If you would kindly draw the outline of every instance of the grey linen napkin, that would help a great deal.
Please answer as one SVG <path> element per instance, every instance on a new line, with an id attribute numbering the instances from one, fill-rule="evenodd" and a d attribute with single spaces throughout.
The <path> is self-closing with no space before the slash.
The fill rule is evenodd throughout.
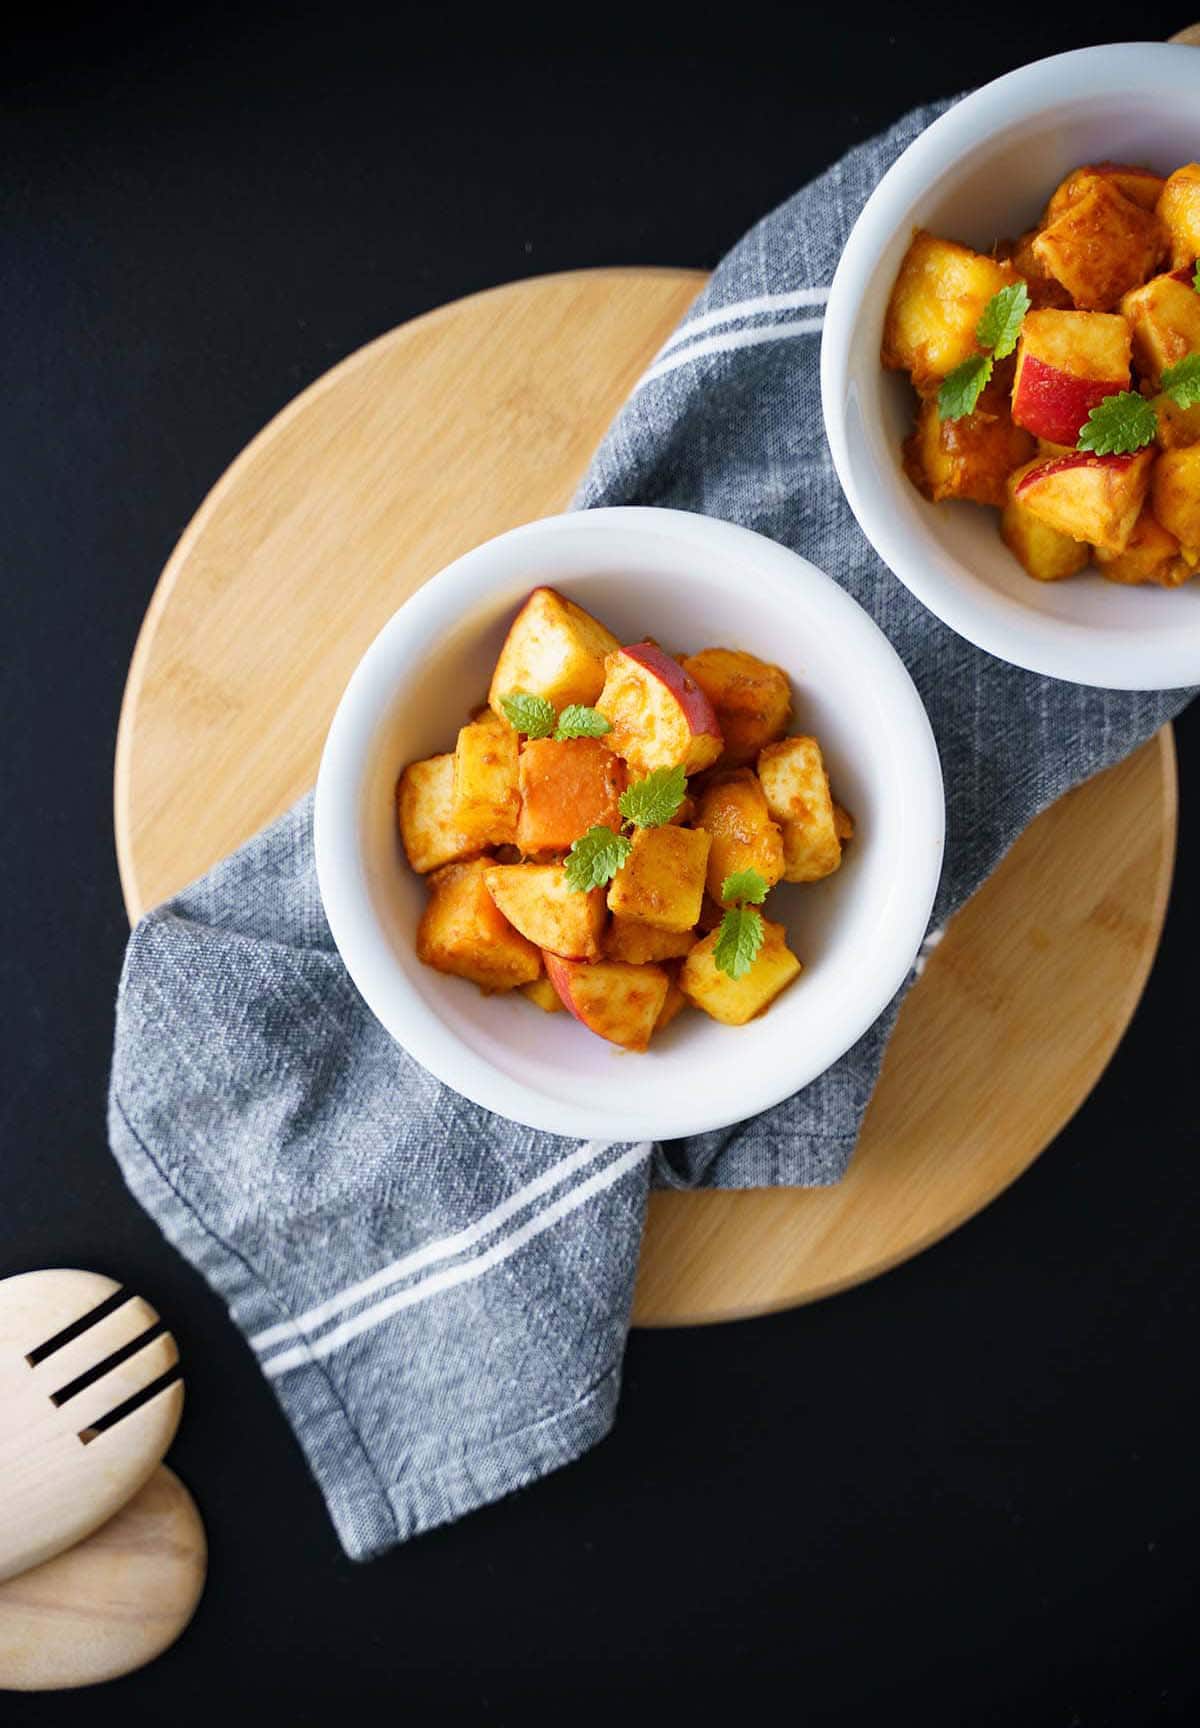
<path id="1" fill-rule="evenodd" d="M 332 944 L 316 885 L 309 799 L 140 924 L 131 937 L 119 991 L 110 1105 L 110 1141 L 132 1191 L 222 1297 L 262 1363 L 316 1475 L 347 1553 L 363 1558 L 526 1484 L 592 1446 L 613 1422 L 647 1193 L 650 1185 L 734 1187 L 832 1184 L 844 1174 L 901 997 L 838 1064 L 798 1095 L 737 1128 L 657 1146 L 571 1142 L 530 1131 L 478 1109 L 437 1083 L 386 1036 L 359 999 Z M 971 894 L 1034 815 L 1069 787 L 1127 754 L 1182 708 L 1191 692 L 1126 695 L 1031 676 L 971 648 L 925 611 L 871 552 L 842 498 L 823 437 L 818 378 L 820 308 L 851 224 L 884 170 L 940 110 L 925 107 L 849 155 L 752 230 L 718 268 L 706 292 L 636 390 L 596 457 L 578 504 L 668 504 L 741 522 L 803 553 L 845 585 L 879 622 L 914 676 L 939 740 L 948 797 L 948 843 L 934 929 Z"/>

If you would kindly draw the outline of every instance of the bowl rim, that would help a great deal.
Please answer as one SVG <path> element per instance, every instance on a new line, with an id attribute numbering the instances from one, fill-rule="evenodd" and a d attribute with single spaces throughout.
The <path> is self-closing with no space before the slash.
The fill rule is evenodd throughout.
<path id="1" fill-rule="evenodd" d="M 860 483 L 847 429 L 850 362 L 859 310 L 883 254 L 933 183 L 993 132 L 1030 120 L 1049 107 L 1083 98 L 1118 100 L 1132 92 L 1159 93 L 1165 81 L 1185 94 L 1194 91 L 1198 75 L 1197 48 L 1185 44 L 1133 41 L 1079 48 L 1018 67 L 963 97 L 915 138 L 880 179 L 850 231 L 830 287 L 820 354 L 821 399 L 826 436 L 841 487 L 860 528 L 890 571 L 942 622 L 979 648 L 1018 667 L 1069 682 L 1116 689 L 1143 690 L 1184 688 L 1200 680 L 1200 633 L 1175 632 L 1153 642 L 1103 637 L 1081 620 L 1031 613 L 995 590 L 970 588 L 949 578 L 908 542 L 909 530 L 891 520 L 888 489 Z"/>
<path id="2" fill-rule="evenodd" d="M 434 575 L 386 622 L 356 666 L 330 723 L 317 778 L 314 806 L 314 849 L 318 884 L 333 939 L 352 980 L 371 1012 L 393 1039 L 436 1078 L 469 1101 L 530 1128 L 579 1139 L 662 1140 L 721 1129 L 769 1109 L 816 1079 L 869 1029 L 905 981 L 925 938 L 941 873 L 945 833 L 945 800 L 939 753 L 927 713 L 905 665 L 878 625 L 850 594 L 803 556 L 746 528 L 716 518 L 658 507 L 616 506 L 542 518 L 485 541 Z M 486 596 L 498 559 L 532 539 L 631 529 L 687 546 L 701 540 L 745 564 L 752 553 L 756 575 L 783 594 L 798 576 L 828 588 L 821 601 L 868 677 L 883 681 L 911 753 L 910 803 L 923 844 L 891 880 L 907 884 L 869 970 L 870 983 L 835 1022 L 797 1052 L 808 1059 L 781 1073 L 778 1062 L 748 1077 L 745 1106 L 733 1114 L 704 1108 L 704 1088 L 693 1088 L 688 1099 L 675 1095 L 633 1120 L 627 1113 L 606 1122 L 594 1106 L 555 1098 L 500 1070 L 441 1021 L 401 970 L 373 910 L 368 869 L 359 845 L 362 787 L 374 739 L 394 702 L 398 664 L 437 639 L 448 621 L 464 616 Z"/>

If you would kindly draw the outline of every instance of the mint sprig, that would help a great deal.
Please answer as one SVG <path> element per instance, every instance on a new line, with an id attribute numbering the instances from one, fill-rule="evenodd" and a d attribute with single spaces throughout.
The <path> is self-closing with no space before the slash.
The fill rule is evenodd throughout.
<path id="1" fill-rule="evenodd" d="M 1165 369 L 1161 377 L 1162 389 L 1178 407 L 1185 409 L 1200 406 L 1200 353 L 1192 353 L 1175 365 Z"/>
<path id="2" fill-rule="evenodd" d="M 757 869 L 750 868 L 734 872 L 723 880 L 721 891 L 722 902 L 731 904 L 744 902 L 760 904 L 765 900 L 769 885 Z"/>
<path id="3" fill-rule="evenodd" d="M 546 698 L 519 691 L 500 696 L 501 706 L 514 729 L 532 740 L 546 738 L 553 732 L 558 718 L 553 705 Z"/>
<path id="4" fill-rule="evenodd" d="M 991 297 L 980 318 L 976 328 L 976 339 L 982 348 L 990 349 L 995 360 L 1005 358 L 1014 351 L 1024 318 L 1030 307 L 1030 299 L 1025 282 L 1021 280 L 1004 287 Z"/>
<path id="5" fill-rule="evenodd" d="M 766 898 L 769 886 L 759 871 L 752 868 L 735 872 L 723 880 L 721 891 L 722 901 L 734 902 L 724 914 L 713 951 L 714 965 L 735 981 L 744 976 L 753 966 L 765 938 L 765 927 L 761 914 L 754 908 Z"/>
<path id="6" fill-rule="evenodd" d="M 1014 351 L 1024 318 L 1030 307 L 1030 300 L 1024 280 L 1003 287 L 989 299 L 976 325 L 975 338 L 981 349 L 990 351 L 969 356 L 943 379 L 938 392 L 938 414 L 942 421 L 960 419 L 974 412 L 980 395 L 992 377 L 995 359 L 1004 359 Z"/>
<path id="7" fill-rule="evenodd" d="M 604 826 L 594 825 L 573 843 L 565 860 L 564 868 L 568 885 L 573 891 L 586 892 L 606 885 L 628 859 L 632 844 L 630 837 Z"/>
<path id="8" fill-rule="evenodd" d="M 611 731 L 611 724 L 597 709 L 581 704 L 567 704 L 560 716 L 548 698 L 519 691 L 500 696 L 501 705 L 513 728 L 530 739 L 541 739 L 552 736 L 557 741 L 600 737 Z"/>
<path id="9" fill-rule="evenodd" d="M 730 909 L 724 915 L 713 952 L 714 966 L 735 981 L 744 976 L 752 967 L 762 946 L 765 935 L 763 920 L 758 911 L 752 907 Z"/>
<path id="10" fill-rule="evenodd" d="M 1079 435 L 1077 447 L 1081 451 L 1102 455 L 1125 454 L 1132 453 L 1153 442 L 1157 433 L 1157 415 L 1152 405 L 1137 392 L 1121 391 L 1106 396 L 1090 413 Z"/>
<path id="11" fill-rule="evenodd" d="M 952 370 L 942 381 L 938 393 L 938 410 L 940 421 L 953 420 L 965 417 L 974 411 L 979 397 L 992 375 L 993 361 L 989 355 L 979 354 L 970 357 Z"/>
<path id="12" fill-rule="evenodd" d="M 1197 259 L 1196 266 L 1192 284 L 1197 293 L 1200 293 L 1200 259 Z"/>
<path id="13" fill-rule="evenodd" d="M 565 861 L 566 879 L 571 890 L 584 891 L 605 885 L 626 863 L 632 847 L 630 828 L 655 828 L 668 822 L 677 812 L 686 792 L 686 776 L 682 765 L 654 771 L 629 787 L 620 796 L 618 804 L 624 822 L 622 832 L 616 832 L 606 827 L 593 826 L 571 846 Z"/>
<path id="14" fill-rule="evenodd" d="M 641 828 L 653 828 L 666 824 L 677 814 L 686 792 L 686 774 L 681 764 L 671 767 L 654 770 L 641 780 L 629 786 L 619 799 L 619 810 L 626 820 Z"/>
<path id="15" fill-rule="evenodd" d="M 611 724 L 606 717 L 594 708 L 579 704 L 569 704 L 562 711 L 553 734 L 555 741 L 565 741 L 577 738 L 594 738 L 603 736 L 611 731 Z"/>

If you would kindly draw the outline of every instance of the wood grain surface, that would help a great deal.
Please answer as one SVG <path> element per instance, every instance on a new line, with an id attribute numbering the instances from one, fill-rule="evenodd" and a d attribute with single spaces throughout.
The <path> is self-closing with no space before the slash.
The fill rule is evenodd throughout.
<path id="1" fill-rule="evenodd" d="M 126 1674 L 145 1665 L 175 1641 L 191 1619 L 205 1584 L 207 1551 L 204 1527 L 190 1493 L 169 1468 L 160 1465 L 134 1498 L 98 1530 L 70 1550 L 0 1585 L 0 1690 L 35 1691 L 85 1686 Z"/>
<path id="2" fill-rule="evenodd" d="M 439 309 L 357 352 L 290 404 L 231 465 L 187 528 L 156 589 L 132 661 L 122 710 L 115 771 L 115 827 L 122 886 L 131 920 L 174 891 L 283 810 L 312 783 L 328 721 L 354 664 L 395 607 L 447 562 L 492 534 L 565 507 L 608 421 L 705 280 L 698 272 L 635 270 L 585 271 L 510 285 Z M 978 1211 L 1031 1162 L 1088 1094 L 1114 1049 L 1143 988 L 1162 927 L 1174 853 L 1176 788 L 1170 732 L 1044 813 L 950 930 L 905 1004 L 848 1178 L 834 1190 L 653 1196 L 634 1314 L 637 1324 L 688 1324 L 748 1315 L 826 1295 L 900 1262 Z"/>
<path id="3" fill-rule="evenodd" d="M 21 1573 L 68 1548 L 106 1521 L 141 1488 L 162 1459 L 176 1432 L 185 1395 L 181 1378 L 165 1381 L 180 1359 L 173 1335 L 159 1328 L 159 1315 L 142 1297 L 126 1292 L 110 1277 L 77 1269 L 53 1269 L 20 1274 L 0 1281 L 0 1581 Z M 94 1313 L 100 1315 L 77 1336 L 41 1355 L 42 1348 Z M 160 1388 L 128 1412 L 125 1404 L 164 1381 Z M 120 1304 L 107 1313 L 100 1306 L 120 1297 Z"/>

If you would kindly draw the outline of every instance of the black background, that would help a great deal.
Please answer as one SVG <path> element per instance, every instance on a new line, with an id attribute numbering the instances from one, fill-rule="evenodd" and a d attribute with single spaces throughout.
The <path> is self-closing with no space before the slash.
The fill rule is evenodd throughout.
<path id="1" fill-rule="evenodd" d="M 180 1337 L 189 1405 L 172 1460 L 201 1503 L 212 1544 L 209 1589 L 184 1641 L 146 1672 L 82 1698 L 0 1699 L 4 1723 L 116 1714 L 128 1723 L 240 1721 L 267 1704 L 303 1724 L 358 1705 L 492 1723 L 596 1714 L 766 1717 L 817 1723 L 1132 1724 L 1195 1720 L 1197 1168 L 1193 1079 L 1200 719 L 1181 721 L 1182 836 L 1166 939 L 1137 1019 L 1095 1095 L 1019 1185 L 949 1240 L 885 1278 L 819 1306 L 725 1328 L 633 1335 L 617 1431 L 572 1469 L 364 1568 L 346 1562 L 275 1401 L 220 1306 L 129 1199 L 106 1150 L 103 1114 L 113 989 L 126 933 L 113 856 L 110 803 L 113 738 L 127 661 L 158 571 L 194 508 L 240 447 L 290 396 L 367 339 L 440 302 L 514 277 L 595 264 L 709 265 L 769 206 L 905 108 L 1082 42 L 1166 35 L 1190 20 L 1177 6 L 909 7 L 884 15 L 764 4 L 708 12 L 424 9 L 116 9 L 27 18 L 0 54 L 2 457 L 0 461 L 0 857 L 0 1273 L 72 1262 L 111 1270 L 158 1303 Z"/>

